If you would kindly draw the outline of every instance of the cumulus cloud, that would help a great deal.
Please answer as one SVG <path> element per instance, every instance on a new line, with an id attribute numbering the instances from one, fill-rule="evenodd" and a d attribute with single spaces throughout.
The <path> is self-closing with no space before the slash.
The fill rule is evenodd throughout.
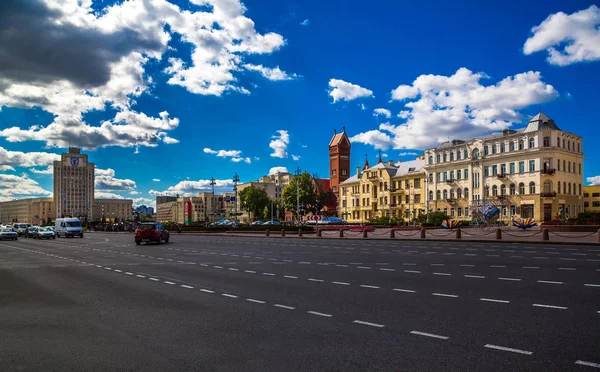
<path id="1" fill-rule="evenodd" d="M 91 1 L 9 0 L 0 3 L 0 67 L 0 107 L 40 108 L 55 116 L 53 122 L 45 126 L 13 127 L 0 131 L 0 135 L 10 141 L 40 140 L 50 147 L 64 147 L 68 144 L 90 149 L 107 146 L 136 147 L 136 154 L 141 146 L 156 147 L 159 143 L 174 144 L 179 142 L 166 133 L 179 125 L 178 118 L 170 118 L 166 112 L 154 117 L 133 111 L 137 98 L 152 88 L 153 81 L 145 69 L 149 61 L 166 61 L 168 66 L 163 72 L 169 77 L 168 84 L 178 85 L 195 94 L 219 96 L 228 91 L 249 94 L 248 89 L 240 85 L 237 76 L 243 68 L 245 55 L 270 54 L 285 45 L 284 37 L 276 33 L 258 34 L 252 20 L 245 16 L 246 8 L 239 0 L 191 0 L 200 7 L 179 6 L 165 0 L 133 0 L 118 2 L 100 9 L 98 4 Z M 180 35 L 181 41 L 190 45 L 189 63 L 179 58 L 164 58 L 174 34 Z M 117 111 L 114 119 L 100 123 L 86 123 L 83 119 L 85 112 L 106 110 L 109 105 Z M 266 77 L 275 79 L 282 78 L 283 70 L 265 68 Z"/>
<path id="2" fill-rule="evenodd" d="M 261 75 L 269 80 L 274 81 L 290 80 L 294 79 L 299 76 L 295 74 L 289 74 L 283 71 L 279 67 L 271 68 L 265 67 L 261 65 L 245 64 L 243 67 L 249 70 L 259 72 Z"/>
<path id="3" fill-rule="evenodd" d="M 136 207 L 143 205 L 150 207 L 156 208 L 156 199 L 140 197 L 136 198 L 133 198 L 133 206 Z"/>
<path id="4" fill-rule="evenodd" d="M 287 167 L 282 166 L 278 166 L 276 167 L 272 167 L 269 171 L 268 175 L 274 175 L 280 173 L 289 173 Z"/>
<path id="5" fill-rule="evenodd" d="M 21 176 L 8 174 L 0 174 L 0 201 L 6 201 L 30 197 L 50 197 L 52 193 L 42 188 L 37 181 L 30 178 L 26 175 Z"/>
<path id="6" fill-rule="evenodd" d="M 362 87 L 342 80 L 336 79 L 331 79 L 329 82 L 329 94 L 333 99 L 333 103 L 343 100 L 348 101 L 354 100 L 360 98 L 373 97 L 373 92 L 370 90 Z"/>
<path id="7" fill-rule="evenodd" d="M 95 193 L 94 197 L 97 199 L 125 199 L 125 197 L 119 194 L 109 192 L 99 191 L 95 191 Z"/>
<path id="8" fill-rule="evenodd" d="M 130 191 L 129 194 L 132 195 L 138 195 L 141 193 L 138 191 Z"/>
<path id="9" fill-rule="evenodd" d="M 300 160 L 301 156 L 297 155 L 292 155 L 292 159 L 295 161 L 296 161 Z"/>
<path id="10" fill-rule="evenodd" d="M 270 155 L 271 157 L 284 158 L 288 157 L 287 149 L 289 142 L 289 134 L 287 130 L 278 130 L 276 135 L 272 135 L 272 140 L 270 141 L 269 146 L 273 151 Z"/>
<path id="11" fill-rule="evenodd" d="M 44 169 L 31 169 L 32 173 L 45 174 L 52 174 L 52 168 L 54 160 L 60 160 L 60 155 L 52 153 L 42 152 L 30 152 L 10 151 L 0 146 L 0 170 L 14 170 L 14 167 L 47 167 Z"/>
<path id="12" fill-rule="evenodd" d="M 161 180 L 159 179 L 153 178 L 152 181 L 155 182 L 161 182 Z"/>
<path id="13" fill-rule="evenodd" d="M 187 181 L 182 181 L 162 191 L 154 190 L 150 190 L 149 194 L 153 196 L 158 196 L 162 195 L 169 196 L 192 196 L 196 195 L 200 192 L 205 192 L 212 191 L 211 180 L 201 180 L 195 181 L 185 180 Z M 232 180 L 215 180 L 215 192 L 231 192 L 233 185 Z"/>
<path id="14" fill-rule="evenodd" d="M 542 81 L 540 73 L 531 71 L 507 77 L 492 85 L 483 85 L 480 80 L 490 78 L 483 73 L 475 73 L 465 68 L 461 68 L 452 76 L 430 75 L 421 75 L 408 88 L 396 89 L 392 93 L 393 100 L 406 101 L 403 117 L 406 123 L 398 125 L 383 123 L 376 129 L 360 133 L 352 137 L 350 141 L 373 145 L 376 148 L 384 150 L 388 148 L 401 149 L 420 149 L 434 146 L 450 138 L 469 138 L 502 130 L 522 121 L 523 117 L 519 110 L 557 98 L 558 93 L 553 86 Z"/>
<path id="15" fill-rule="evenodd" d="M 310 20 L 308 19 L 306 19 L 300 23 L 300 25 L 305 26 L 305 27 L 310 25 Z"/>
<path id="16" fill-rule="evenodd" d="M 585 61 L 595 61 L 600 59 L 600 9 L 595 4 L 588 8 L 568 15 L 562 12 L 553 13 L 539 25 L 532 28 L 533 35 L 526 40 L 523 51 L 526 55 L 545 50 L 548 54 L 547 61 L 551 64 L 562 66 Z"/>
<path id="17" fill-rule="evenodd" d="M 49 166 L 44 169 L 34 169 L 36 168 L 31 169 L 31 172 L 35 174 L 39 174 L 48 175 L 53 174 L 54 167 L 52 166 L 53 165 Z"/>
<path id="18" fill-rule="evenodd" d="M 586 178 L 586 182 L 590 185 L 595 185 L 593 186 L 600 185 L 600 176 L 594 176 L 592 177 L 588 177 Z"/>
<path id="19" fill-rule="evenodd" d="M 115 178 L 115 170 L 108 168 L 110 169 L 95 169 L 95 189 L 99 191 L 130 191 L 136 189 L 136 185 L 135 181 L 128 179 L 121 179 Z"/>
<path id="20" fill-rule="evenodd" d="M 391 111 L 387 109 L 381 108 L 376 108 L 374 111 L 373 116 L 377 117 L 378 116 L 383 116 L 388 119 L 391 118 Z"/>
<path id="21" fill-rule="evenodd" d="M 246 164 L 251 164 L 252 160 L 248 157 L 243 158 L 241 157 L 233 157 L 231 160 L 236 163 L 243 162 L 248 163 Z"/>
<path id="22" fill-rule="evenodd" d="M 253 161 L 248 157 L 241 157 L 242 151 L 240 150 L 214 150 L 210 148 L 204 148 L 203 151 L 204 153 L 216 155 L 218 157 L 227 158 L 231 158 L 231 161 L 236 163 L 243 162 L 249 164 Z"/>
<path id="23" fill-rule="evenodd" d="M 419 155 L 415 152 L 401 152 L 397 155 L 402 156 L 417 156 Z"/>

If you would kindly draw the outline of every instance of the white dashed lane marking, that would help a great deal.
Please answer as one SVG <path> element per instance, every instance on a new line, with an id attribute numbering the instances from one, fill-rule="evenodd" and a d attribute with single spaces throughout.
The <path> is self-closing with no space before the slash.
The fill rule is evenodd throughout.
<path id="1" fill-rule="evenodd" d="M 487 348 L 516 353 L 528 355 L 532 355 L 532 352 L 518 349 L 505 347 L 496 345 L 488 344 L 487 344 L 483 347 Z"/>
<path id="2" fill-rule="evenodd" d="M 577 360 L 575 363 L 575 364 L 580 365 L 591 367 L 598 368 L 600 369 L 600 363 L 589 362 L 587 361 Z"/>
<path id="3" fill-rule="evenodd" d="M 454 298 L 458 298 L 459 296 L 457 295 L 441 293 L 432 293 L 433 296 L 447 297 Z"/>
<path id="4" fill-rule="evenodd" d="M 563 310 L 569 309 L 567 307 L 551 305 L 539 304 L 534 304 L 531 306 L 545 308 L 549 308 Z"/>
<path id="5" fill-rule="evenodd" d="M 383 328 L 384 326 L 385 325 L 375 323 L 358 320 L 354 320 L 353 323 L 365 325 L 378 328 Z"/>
<path id="6" fill-rule="evenodd" d="M 418 335 L 433 338 L 445 340 L 449 339 L 449 337 L 435 334 L 417 331 L 412 331 L 409 333 L 416 335 Z"/>
<path id="7" fill-rule="evenodd" d="M 333 281 L 332 284 L 343 285 L 347 286 L 351 284 L 346 282 Z"/>
<path id="8" fill-rule="evenodd" d="M 540 283 L 549 284 L 557 284 L 561 285 L 565 283 L 564 282 L 556 281 L 539 280 L 536 282 Z"/>
<path id="9" fill-rule="evenodd" d="M 480 298 L 480 301 L 492 302 L 501 303 L 510 303 L 510 301 L 504 300 L 493 299 L 487 298 Z"/>
<path id="10" fill-rule="evenodd" d="M 308 314 L 320 316 L 325 317 L 332 317 L 332 315 L 330 314 L 322 313 L 314 311 L 307 311 Z"/>
<path id="11" fill-rule="evenodd" d="M 275 304 L 272 306 L 276 307 L 290 310 L 294 310 L 296 308 L 294 307 L 279 304 Z"/>

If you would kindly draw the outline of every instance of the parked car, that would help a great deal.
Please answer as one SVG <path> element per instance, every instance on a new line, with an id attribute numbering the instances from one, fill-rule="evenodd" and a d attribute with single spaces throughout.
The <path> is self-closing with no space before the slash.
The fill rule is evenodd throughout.
<path id="1" fill-rule="evenodd" d="M 40 227 L 35 230 L 33 237 L 35 239 L 55 239 L 55 234 L 53 230 L 47 227 Z"/>
<path id="2" fill-rule="evenodd" d="M 35 233 L 38 228 L 37 226 L 32 226 L 27 228 L 26 237 L 29 238 L 33 238 Z"/>
<path id="3" fill-rule="evenodd" d="M 79 236 L 79 237 L 83 238 L 83 229 L 80 220 L 77 218 L 57 218 L 55 222 L 55 228 L 58 236 L 71 237 Z"/>
<path id="4" fill-rule="evenodd" d="M 169 231 L 165 229 L 161 223 L 153 222 L 147 223 L 141 223 L 135 231 L 134 239 L 136 244 L 139 245 L 143 242 L 155 242 L 160 245 L 163 241 L 168 244 L 170 235 Z"/>
<path id="5" fill-rule="evenodd" d="M 14 223 L 13 226 L 14 231 L 18 233 L 19 236 L 27 235 L 27 230 L 30 225 L 23 223 Z"/>
<path id="6" fill-rule="evenodd" d="M 253 222 L 249 225 L 253 226 L 256 226 L 263 225 L 263 221 L 258 220 Z"/>
<path id="7" fill-rule="evenodd" d="M 14 229 L 7 227 L 2 227 L 4 228 L 0 228 L 0 240 L 17 240 L 18 238 L 18 233 L 14 231 L 12 230 Z"/>
<path id="8" fill-rule="evenodd" d="M 263 224 L 264 225 L 281 225 L 281 223 L 279 221 L 271 220 L 272 221 L 268 221 Z"/>
<path id="9" fill-rule="evenodd" d="M 56 237 L 57 236 L 57 232 L 56 231 L 55 226 L 48 226 L 49 230 L 50 228 Z"/>

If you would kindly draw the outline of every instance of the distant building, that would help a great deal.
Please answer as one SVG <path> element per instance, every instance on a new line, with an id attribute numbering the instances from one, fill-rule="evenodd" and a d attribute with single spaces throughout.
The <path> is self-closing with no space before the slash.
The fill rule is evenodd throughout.
<path id="1" fill-rule="evenodd" d="M 54 211 L 54 202 L 52 198 L 28 198 L 30 199 L 25 199 L 3 202 L 0 203 L 0 224 L 11 224 L 15 222 L 26 223 L 37 225 L 42 225 L 50 222 L 55 218 Z"/>
<path id="2" fill-rule="evenodd" d="M 133 201 L 130 199 L 95 199 L 93 211 L 94 209 L 93 221 L 100 221 L 110 223 L 119 223 L 133 219 L 132 206 Z"/>
<path id="3" fill-rule="evenodd" d="M 186 216 L 186 208 L 189 208 L 187 212 L 188 216 L 188 221 L 195 222 L 213 222 L 223 218 L 234 219 L 233 213 L 236 206 L 232 200 L 234 193 L 212 194 L 212 192 L 202 192 L 195 196 L 178 197 L 174 200 L 161 203 L 156 205 L 156 220 L 162 222 L 173 222 L 181 224 L 185 224 Z"/>
<path id="4" fill-rule="evenodd" d="M 153 207 L 149 207 L 145 205 L 142 205 L 135 208 L 134 207 L 134 211 L 135 213 L 144 214 L 154 215 L 154 209 Z"/>
<path id="5" fill-rule="evenodd" d="M 238 195 L 244 189 L 251 186 L 265 190 L 268 197 L 272 200 L 281 200 L 283 189 L 296 177 L 288 172 L 280 172 L 270 175 L 266 175 L 261 177 L 257 180 L 237 185 Z M 241 202 L 238 196 L 237 204 L 238 212 L 242 214 L 237 218 L 242 221 L 249 221 L 250 217 L 248 211 L 244 211 L 241 207 Z M 284 218 L 284 212 L 280 212 L 280 217 Z"/>
<path id="6" fill-rule="evenodd" d="M 172 202 L 177 200 L 177 197 L 171 196 L 156 196 L 156 205 L 163 204 L 163 203 Z"/>
<path id="7" fill-rule="evenodd" d="M 95 164 L 88 161 L 88 156 L 81 153 L 80 148 L 69 148 L 68 152 L 61 154 L 61 161 L 54 161 L 53 173 L 54 175 L 54 216 L 61 217 L 77 217 L 83 220 L 89 220 L 94 214 L 93 208 L 94 204 L 94 181 Z"/>
<path id="8" fill-rule="evenodd" d="M 594 213 L 600 213 L 600 185 L 596 186 L 583 186 L 583 191 L 584 211 Z"/>

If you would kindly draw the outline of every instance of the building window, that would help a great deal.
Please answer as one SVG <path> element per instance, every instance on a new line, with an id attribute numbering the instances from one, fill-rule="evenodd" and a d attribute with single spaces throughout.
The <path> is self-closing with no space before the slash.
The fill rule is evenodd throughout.
<path id="1" fill-rule="evenodd" d="M 506 196 L 506 187 L 505 185 L 501 185 L 501 189 L 500 187 L 501 193 L 500 192 L 501 196 Z"/>
<path id="2" fill-rule="evenodd" d="M 567 147 L 570 152 L 571 148 L 571 141 L 569 141 L 571 140 L 567 141 Z"/>
<path id="3" fill-rule="evenodd" d="M 465 199 L 468 199 L 469 197 L 469 190 L 470 189 L 466 188 L 464 190 L 464 195 Z"/>
<path id="4" fill-rule="evenodd" d="M 580 183 L 578 186 L 579 190 L 578 191 L 578 195 L 582 196 L 580 195 L 582 195 L 582 186 Z"/>
<path id="5" fill-rule="evenodd" d="M 449 174 L 449 179 L 450 181 L 454 181 L 455 180 L 454 177 L 454 171 L 450 171 Z"/>
<path id="6" fill-rule="evenodd" d="M 450 199 L 454 199 L 454 189 L 450 189 Z"/>
<path id="7" fill-rule="evenodd" d="M 568 171 L 570 174 L 571 170 L 571 163 L 569 160 L 568 165 Z"/>
<path id="8" fill-rule="evenodd" d="M 500 148 L 500 152 L 503 153 L 505 152 L 505 143 L 501 143 Z"/>
<path id="9" fill-rule="evenodd" d="M 455 210 L 456 209 L 452 208 L 450 210 L 450 216 L 453 217 L 455 216 Z"/>
<path id="10" fill-rule="evenodd" d="M 484 189 L 484 195 L 485 197 L 489 197 L 490 195 L 490 190 L 489 186 L 485 186 Z"/>
<path id="11" fill-rule="evenodd" d="M 332 175 L 335 176 L 336 175 L 336 171 L 334 168 L 332 171 Z"/>
<path id="12" fill-rule="evenodd" d="M 524 142 L 521 138 L 521 140 L 519 140 L 518 145 L 518 149 L 520 150 L 524 150 Z"/>
<path id="13" fill-rule="evenodd" d="M 516 188 L 514 183 L 512 183 L 509 188 L 510 195 L 516 195 Z"/>
<path id="14" fill-rule="evenodd" d="M 544 193 L 548 193 L 552 192 L 552 186 L 550 181 L 545 181 L 543 185 L 543 190 Z"/>
<path id="15" fill-rule="evenodd" d="M 464 159 L 468 159 L 468 150 L 465 149 L 464 152 Z"/>
<path id="16" fill-rule="evenodd" d="M 580 143 L 577 143 L 577 153 L 581 153 L 581 147 Z"/>
<path id="17" fill-rule="evenodd" d="M 436 195 L 436 200 L 441 200 L 441 191 L 439 190 L 437 190 Z"/>
<path id="18" fill-rule="evenodd" d="M 474 173 L 473 176 L 473 186 L 476 190 L 477 189 L 480 187 L 479 179 L 480 181 L 479 173 Z"/>
<path id="19" fill-rule="evenodd" d="M 559 194 L 563 193 L 561 191 L 561 183 L 562 182 L 558 181 L 557 186 L 557 193 Z"/>
<path id="20" fill-rule="evenodd" d="M 468 174 L 469 176 L 468 169 L 464 169 L 464 179 L 467 180 L 469 179 Z"/>
<path id="21" fill-rule="evenodd" d="M 486 146 L 484 148 L 484 155 L 489 155 L 489 148 L 490 147 Z"/>
<path id="22" fill-rule="evenodd" d="M 479 160 L 479 158 L 480 154 L 478 149 L 474 149 L 473 152 L 473 160 Z"/>
<path id="23" fill-rule="evenodd" d="M 592 204 L 593 207 L 600 207 L 600 201 L 593 201 Z"/>
<path id="24" fill-rule="evenodd" d="M 524 161 L 520 161 L 519 164 L 519 173 L 523 173 L 525 172 Z"/>
<path id="25" fill-rule="evenodd" d="M 581 174 L 582 172 L 582 166 L 580 162 L 578 165 L 578 173 Z"/>
<path id="26" fill-rule="evenodd" d="M 436 174 L 436 182 L 440 183 L 441 181 L 441 174 L 442 173 L 438 172 Z"/>
<path id="27" fill-rule="evenodd" d="M 443 156 L 443 161 L 446 162 L 447 160 L 447 153 L 444 153 Z"/>
<path id="28" fill-rule="evenodd" d="M 535 184 L 533 181 L 529 183 L 529 192 L 530 194 L 534 194 L 536 193 L 535 188 Z"/>
<path id="29" fill-rule="evenodd" d="M 590 203 L 586 201 L 585 203 L 584 201 L 584 208 L 588 208 L 590 204 Z"/>
<path id="30" fill-rule="evenodd" d="M 562 148 L 565 149 L 566 149 L 566 142 L 564 138 L 563 137 L 562 144 Z"/>
<path id="31" fill-rule="evenodd" d="M 454 161 L 454 152 L 451 152 L 450 155 L 450 161 Z"/>
<path id="32" fill-rule="evenodd" d="M 510 174 L 514 174 L 515 172 L 515 163 L 510 163 L 509 167 L 510 173 Z"/>
<path id="33" fill-rule="evenodd" d="M 533 137 L 529 139 L 529 148 L 531 149 L 535 147 L 535 137 L 534 139 Z"/>
<path id="34" fill-rule="evenodd" d="M 544 137 L 543 140 L 543 146 L 546 147 L 550 147 L 550 137 Z"/>
<path id="35" fill-rule="evenodd" d="M 448 195 L 447 190 L 443 190 L 443 200 L 447 200 Z"/>
<path id="36" fill-rule="evenodd" d="M 405 203 L 408 204 L 410 203 L 409 195 L 406 195 L 405 198 Z"/>
<path id="37" fill-rule="evenodd" d="M 500 174 L 505 175 L 507 174 L 506 169 L 506 164 L 501 164 L 501 170 Z"/>
<path id="38" fill-rule="evenodd" d="M 421 201 L 421 194 L 416 194 L 415 196 L 414 194 L 414 198 L 413 203 L 420 203 Z"/>
<path id="39" fill-rule="evenodd" d="M 509 144 L 509 151 L 511 152 L 515 151 L 515 145 L 513 141 L 512 140 Z"/>
<path id="40" fill-rule="evenodd" d="M 529 172 L 534 172 L 535 170 L 535 160 L 530 160 L 529 163 Z"/>
<path id="41" fill-rule="evenodd" d="M 568 183 L 568 194 L 570 195 L 572 190 L 571 187 L 571 183 Z"/>
<path id="42" fill-rule="evenodd" d="M 405 180 L 405 188 L 408 189 L 410 188 L 410 182 L 409 180 Z"/>
<path id="43" fill-rule="evenodd" d="M 457 215 L 458 217 L 462 217 L 462 208 L 458 207 L 460 208 L 457 208 Z"/>
<path id="44" fill-rule="evenodd" d="M 347 170 L 346 169 L 342 169 L 341 172 L 342 176 L 346 176 L 347 174 Z"/>
<path id="45" fill-rule="evenodd" d="M 493 165 L 492 168 L 492 174 L 493 176 L 497 176 L 498 174 L 498 169 L 497 165 Z"/>
<path id="46" fill-rule="evenodd" d="M 438 154 L 436 157 L 437 163 L 440 163 L 441 161 L 441 155 Z"/>
<path id="47" fill-rule="evenodd" d="M 461 199 L 462 197 L 462 189 L 460 188 L 459 187 L 456 191 L 457 195 L 457 198 Z"/>
<path id="48" fill-rule="evenodd" d="M 515 216 L 516 214 L 516 206 L 514 205 L 510 205 L 510 216 Z"/>
<path id="49" fill-rule="evenodd" d="M 431 164 L 429 165 L 433 164 L 433 156 L 429 156 L 428 159 L 428 164 Z"/>
<path id="50" fill-rule="evenodd" d="M 521 182 L 519 185 L 519 195 L 524 195 L 525 193 L 525 187 L 524 183 Z"/>
<path id="51" fill-rule="evenodd" d="M 429 200 L 433 200 L 434 193 L 432 192 L 434 191 L 429 191 Z"/>
<path id="52" fill-rule="evenodd" d="M 487 176 L 485 177 L 489 176 L 489 168 L 488 166 L 484 166 L 484 176 Z"/>
<path id="53" fill-rule="evenodd" d="M 460 150 L 458 150 L 456 154 L 457 158 L 457 160 L 461 160 L 461 158 L 462 154 Z"/>
<path id="54" fill-rule="evenodd" d="M 496 196 L 498 195 L 497 190 L 498 192 L 498 189 L 496 185 L 493 185 L 492 188 L 492 196 Z"/>
<path id="55" fill-rule="evenodd" d="M 462 176 L 462 172 L 459 168 L 459 170 L 457 170 L 457 180 L 461 180 L 462 179 L 461 174 Z"/>
<path id="56" fill-rule="evenodd" d="M 534 205 L 529 204 L 527 205 L 521 205 L 521 217 L 526 218 L 533 218 L 534 216 Z"/>
<path id="57" fill-rule="evenodd" d="M 497 144 L 494 144 L 491 146 L 492 150 L 492 154 L 496 154 L 497 150 Z"/>

